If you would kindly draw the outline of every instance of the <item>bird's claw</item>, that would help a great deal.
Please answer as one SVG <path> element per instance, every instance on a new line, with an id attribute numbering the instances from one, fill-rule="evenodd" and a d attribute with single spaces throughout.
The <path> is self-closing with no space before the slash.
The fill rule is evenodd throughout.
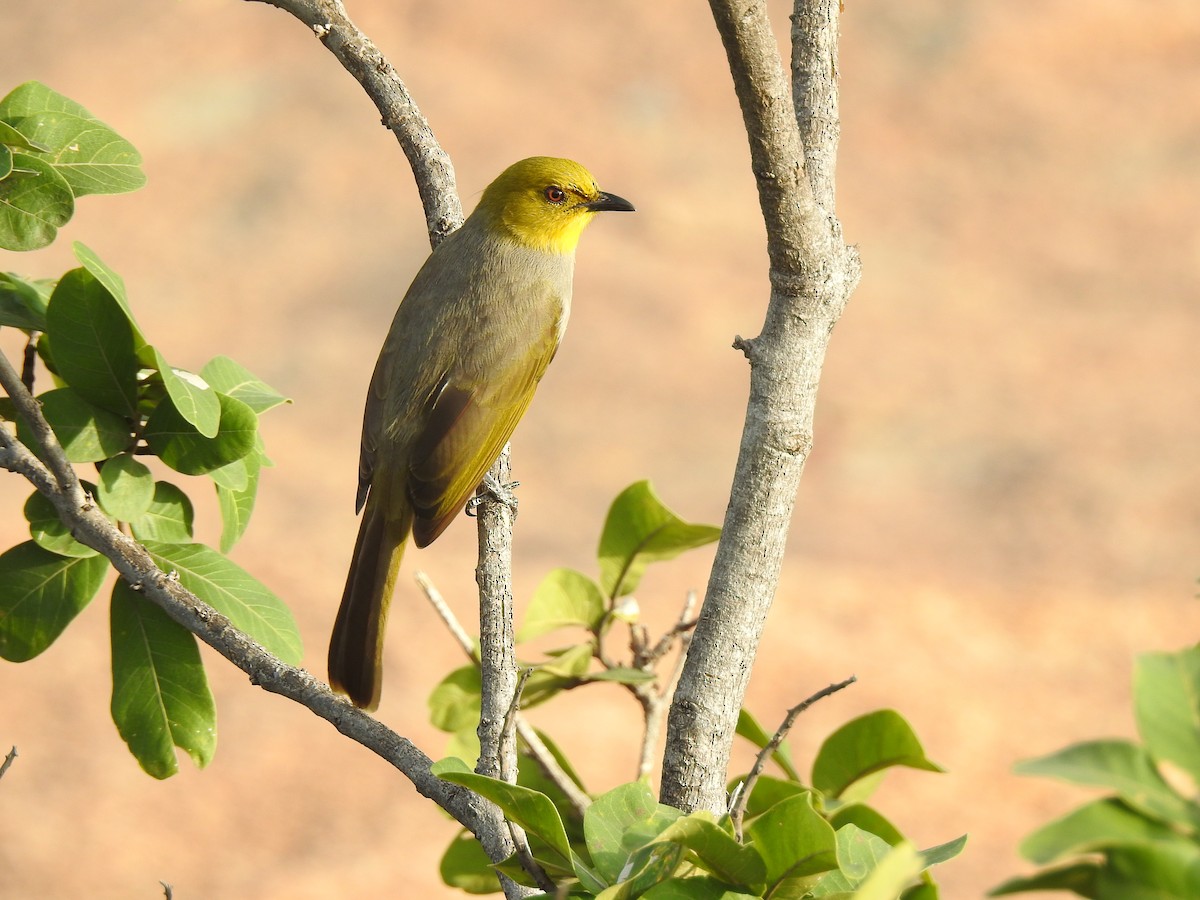
<path id="1" fill-rule="evenodd" d="M 489 474 L 484 477 L 481 486 L 483 490 L 475 496 L 469 499 L 466 505 L 466 515 L 475 517 L 479 506 L 490 500 L 494 500 L 507 506 L 516 514 L 518 503 L 514 490 L 520 485 L 519 481 L 501 483 Z"/>

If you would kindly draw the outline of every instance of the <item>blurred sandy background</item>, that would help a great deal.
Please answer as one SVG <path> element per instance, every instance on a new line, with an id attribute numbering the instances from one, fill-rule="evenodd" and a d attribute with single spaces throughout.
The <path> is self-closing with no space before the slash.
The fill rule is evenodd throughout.
<path id="1" fill-rule="evenodd" d="M 834 336 L 822 387 L 815 447 L 800 492 L 788 563 L 747 702 L 765 723 L 811 691 L 855 672 L 860 684 L 806 714 L 793 741 L 802 762 L 837 723 L 882 705 L 901 709 L 948 774 L 894 772 L 879 795 L 881 806 L 925 846 L 970 832 L 966 854 L 939 871 L 946 898 L 971 898 L 1023 867 L 1014 848 L 1024 833 L 1088 795 L 1010 774 L 1014 760 L 1090 737 L 1132 734 L 1128 687 L 1134 654 L 1197 640 L 1196 578 L 1200 571 L 1200 383 L 1195 369 L 1200 336 L 1200 7 L 1191 0 L 1003 2 L 853 0 L 845 9 L 839 214 L 864 258 L 864 278 Z M 87 198 L 54 247 L 28 256 L 0 252 L 0 268 L 53 277 L 72 266 L 70 240 L 84 240 L 124 276 L 143 328 L 175 364 L 198 369 L 213 354 L 228 353 L 296 401 L 266 418 L 265 443 L 279 467 L 265 476 L 255 523 L 235 555 L 296 611 L 311 668 L 323 675 L 325 646 L 356 526 L 352 505 L 362 393 L 395 304 L 428 248 L 406 161 L 357 85 L 301 25 L 269 6 L 220 0 L 4 3 L 0 92 L 33 77 L 80 101 L 143 151 L 150 186 L 130 196 Z M 631 481 L 647 477 L 684 518 L 720 523 L 738 440 L 748 371 L 731 338 L 758 333 L 767 292 L 765 256 L 745 142 L 720 46 L 704 4 L 610 2 L 350 2 L 350 11 L 398 67 L 454 160 L 466 207 L 505 164 L 536 152 L 578 157 L 639 212 L 597 220 L 582 243 L 571 331 L 514 445 L 521 497 L 516 585 L 522 598 L 556 564 L 594 571 L 593 552 L 607 502 Z M 0 751 L 15 743 L 22 755 L 0 784 L 0 897 L 152 898 L 170 881 L 178 898 L 445 897 L 434 862 L 455 828 L 392 770 L 303 711 L 260 691 L 206 650 L 220 713 L 220 747 L 212 767 L 157 784 L 138 770 L 108 719 L 107 609 L 99 599 L 42 659 L 0 667 Z M 438 757 L 443 740 L 426 725 L 425 696 L 459 652 L 406 578 L 393 615 L 382 718 Z M 626 696 L 593 687 L 584 711 L 569 701 L 538 710 L 597 792 L 632 775 L 638 714 Z M 472 616 L 473 527 L 460 522 L 436 546 L 405 561 L 428 571 L 466 621 Z M 668 622 L 689 587 L 703 588 L 710 554 L 696 552 L 651 575 L 638 595 L 652 622 Z M 0 477 L 2 546 L 22 540 L 23 482 Z M 202 538 L 216 542 L 215 508 L 200 508 Z M 778 34 L 787 34 L 787 4 L 773 3 Z"/>

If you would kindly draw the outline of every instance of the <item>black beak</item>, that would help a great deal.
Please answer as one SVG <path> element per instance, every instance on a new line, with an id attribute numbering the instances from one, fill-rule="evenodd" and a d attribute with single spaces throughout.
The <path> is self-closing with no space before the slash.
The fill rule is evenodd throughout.
<path id="1" fill-rule="evenodd" d="M 586 209 L 593 211 L 635 211 L 635 207 L 628 201 L 616 195 L 604 192 L 600 192 L 598 198 L 585 204 Z"/>

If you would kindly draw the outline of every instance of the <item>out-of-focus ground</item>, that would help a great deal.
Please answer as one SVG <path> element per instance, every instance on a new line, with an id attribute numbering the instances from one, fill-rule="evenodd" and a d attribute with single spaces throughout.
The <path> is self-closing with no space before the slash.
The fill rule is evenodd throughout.
<path id="1" fill-rule="evenodd" d="M 861 247 L 865 276 L 833 338 L 785 571 L 747 702 L 765 723 L 814 690 L 855 672 L 860 683 L 805 714 L 793 741 L 802 762 L 840 721 L 882 705 L 903 710 L 947 774 L 894 772 L 878 801 L 924 846 L 970 832 L 966 854 L 939 870 L 946 898 L 973 898 L 1023 866 L 1014 848 L 1025 833 L 1088 795 L 1012 775 L 1013 761 L 1085 738 L 1132 734 L 1129 681 L 1136 652 L 1181 648 L 1200 634 L 1194 583 L 1200 571 L 1200 314 L 1200 7 L 1190 0 L 1011 3 L 857 0 L 845 6 L 839 208 L 847 238 Z M 34 77 L 80 101 L 143 151 L 150 185 L 132 196 L 87 198 L 52 249 L 0 256 L 0 268 L 53 277 L 73 265 L 69 242 L 82 239 L 123 275 L 143 329 L 176 365 L 197 368 L 218 352 L 233 356 L 296 401 L 266 417 L 265 442 L 278 467 L 265 476 L 255 522 L 234 555 L 295 609 L 311 669 L 323 675 L 325 644 L 356 527 L 353 502 L 361 396 L 395 304 L 427 251 L 423 220 L 404 158 L 356 84 L 301 25 L 270 6 L 213 0 L 8 3 L 0 91 Z M 590 570 L 607 502 L 628 483 L 646 477 L 686 519 L 720 522 L 739 437 L 748 369 L 730 340 L 760 329 L 767 289 L 762 233 L 744 139 L 718 38 L 701 3 L 350 3 L 350 10 L 397 66 L 454 159 L 466 207 L 509 161 L 540 152 L 578 157 L 639 212 L 597 220 L 578 255 L 575 314 L 566 342 L 514 444 L 521 503 L 516 578 L 521 599 L 553 565 Z M 107 603 L 98 599 L 41 659 L 0 668 L 0 751 L 17 744 L 21 755 L 0 784 L 0 897 L 155 898 L 166 880 L 181 898 L 447 897 L 434 863 L 454 827 L 388 767 L 295 706 L 260 691 L 206 650 L 220 713 L 220 749 L 211 767 L 157 784 L 138 770 L 108 719 Z M 406 577 L 393 616 L 381 717 L 437 757 L 443 741 L 427 724 L 425 696 L 460 653 Z M 597 791 L 632 776 L 638 716 L 629 698 L 594 687 L 584 709 L 568 700 L 537 711 Z M 459 522 L 436 546 L 405 561 L 428 571 L 467 622 L 472 614 L 473 528 Z M 668 623 L 689 587 L 703 588 L 710 554 L 696 552 L 650 575 L 638 596 L 653 623 Z M 0 542 L 21 541 L 24 483 L 0 476 Z M 203 538 L 216 542 L 215 509 L 201 508 Z M 786 4 L 773 3 L 778 34 L 787 35 Z"/>

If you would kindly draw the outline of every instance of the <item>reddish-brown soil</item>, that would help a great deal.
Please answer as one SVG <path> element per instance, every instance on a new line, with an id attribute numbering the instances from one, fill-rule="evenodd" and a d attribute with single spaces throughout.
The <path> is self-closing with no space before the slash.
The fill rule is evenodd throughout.
<path id="1" fill-rule="evenodd" d="M 1089 737 L 1133 734 L 1128 682 L 1137 652 L 1180 648 L 1200 636 L 1194 585 L 1200 570 L 1200 314 L 1200 8 L 1191 0 L 998 3 L 858 0 L 845 9 L 839 213 L 864 259 L 864 278 L 833 338 L 822 386 L 815 447 L 800 490 L 790 553 L 747 702 L 765 723 L 811 691 L 855 672 L 860 683 L 805 715 L 793 743 L 802 762 L 837 723 L 876 707 L 901 709 L 947 774 L 894 772 L 877 799 L 924 846 L 970 832 L 966 853 L 939 871 L 947 898 L 973 898 L 1024 866 L 1015 850 L 1021 836 L 1088 795 L 1011 774 L 1015 760 Z M 143 151 L 150 185 L 132 196 L 89 198 L 50 250 L 0 256 L 0 268 L 50 277 L 71 266 L 70 241 L 83 240 L 123 275 L 143 328 L 174 364 L 195 369 L 218 352 L 233 356 L 295 400 L 263 424 L 271 457 L 251 532 L 233 555 L 290 603 L 306 641 L 306 665 L 322 675 L 325 645 L 356 526 L 353 503 L 361 396 L 393 308 L 427 250 L 422 216 L 404 159 L 356 84 L 302 26 L 264 3 L 58 0 L 6 9 L 0 92 L 33 77 L 79 100 Z M 557 564 L 589 571 L 606 503 L 626 484 L 645 477 L 687 519 L 720 522 L 740 430 L 748 370 L 730 340 L 760 328 L 767 289 L 762 233 L 743 135 L 718 39 L 702 3 L 367 3 L 349 7 L 401 71 L 454 161 L 465 204 L 508 162 L 538 152 L 578 157 L 639 212 L 595 222 L 578 256 L 575 315 L 566 342 L 514 444 L 520 491 L 516 586 L 521 600 Z M 138 770 L 110 723 L 106 602 L 98 599 L 45 655 L 25 665 L 0 664 L 0 752 L 15 744 L 21 755 L 0 784 L 0 897 L 150 899 L 169 881 L 180 898 L 452 897 L 437 879 L 436 858 L 455 828 L 397 773 L 297 707 L 250 687 L 240 673 L 205 651 L 220 712 L 220 747 L 212 766 L 158 784 Z M 437 757 L 444 741 L 427 723 L 425 696 L 460 653 L 406 577 L 393 616 L 381 718 Z M 569 698 L 538 711 L 596 792 L 632 776 L 639 717 L 620 692 L 592 688 L 584 711 Z M 465 621 L 472 615 L 473 530 L 465 521 L 405 565 L 427 569 Z M 668 623 L 689 587 L 703 588 L 710 554 L 697 552 L 650 574 L 638 596 L 652 623 Z M 28 486 L 0 476 L 0 545 L 24 540 L 19 508 Z M 215 506 L 200 507 L 203 539 L 216 541 Z M 786 4 L 773 3 L 778 33 L 787 35 Z"/>

